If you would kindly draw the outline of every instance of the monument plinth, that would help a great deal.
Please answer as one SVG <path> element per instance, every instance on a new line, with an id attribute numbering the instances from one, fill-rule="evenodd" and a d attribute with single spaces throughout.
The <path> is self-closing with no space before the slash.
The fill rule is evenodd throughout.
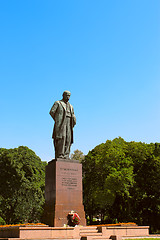
<path id="1" fill-rule="evenodd" d="M 80 224 L 81 225 L 85 226 L 86 224 L 82 193 L 82 164 L 76 161 L 66 160 L 68 159 L 61 159 L 59 158 L 54 160 L 50 161 L 46 167 L 45 191 L 45 223 L 50 226 L 59 227 L 63 227 L 67 222 L 67 215 L 73 210 L 78 213 L 81 219 Z"/>

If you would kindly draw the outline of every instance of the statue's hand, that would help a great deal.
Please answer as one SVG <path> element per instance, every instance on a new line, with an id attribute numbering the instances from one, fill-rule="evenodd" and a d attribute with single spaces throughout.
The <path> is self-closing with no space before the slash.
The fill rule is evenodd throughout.
<path id="1" fill-rule="evenodd" d="M 76 124 L 76 119 L 75 115 L 72 115 L 72 126 L 74 127 Z"/>

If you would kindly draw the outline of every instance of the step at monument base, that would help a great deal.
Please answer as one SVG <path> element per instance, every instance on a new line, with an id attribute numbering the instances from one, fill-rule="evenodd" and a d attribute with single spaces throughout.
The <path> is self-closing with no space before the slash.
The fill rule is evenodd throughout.
<path id="1" fill-rule="evenodd" d="M 84 233 L 80 233 L 80 236 L 84 237 L 91 236 L 96 236 L 94 237 L 98 236 L 102 236 L 102 233 L 88 232 L 82 232 Z"/>
<path id="2" fill-rule="evenodd" d="M 34 240 L 46 239 L 49 240 L 61 240 L 59 239 L 66 240 L 70 239 L 79 240 L 106 240 L 110 239 L 115 240 L 124 240 L 128 237 L 129 238 L 138 237 L 138 238 L 143 236 L 145 237 L 149 236 L 149 227 L 147 226 L 128 226 L 110 227 L 106 226 L 98 227 L 97 226 L 93 227 L 79 227 L 81 226 L 73 227 L 50 227 L 46 225 L 42 226 L 30 226 L 26 225 L 28 226 L 24 226 L 2 227 L 0 229 L 0 240 Z"/>

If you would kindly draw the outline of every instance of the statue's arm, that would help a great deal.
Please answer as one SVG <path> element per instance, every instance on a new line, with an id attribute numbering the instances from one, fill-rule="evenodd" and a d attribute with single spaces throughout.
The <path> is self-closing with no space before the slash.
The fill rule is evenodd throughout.
<path id="1" fill-rule="evenodd" d="M 55 120 L 55 114 L 59 105 L 58 101 L 54 103 L 49 113 L 54 120 Z"/>
<path id="2" fill-rule="evenodd" d="M 72 109 L 72 126 L 74 127 L 76 124 L 76 117 L 75 116 L 73 106 Z"/>

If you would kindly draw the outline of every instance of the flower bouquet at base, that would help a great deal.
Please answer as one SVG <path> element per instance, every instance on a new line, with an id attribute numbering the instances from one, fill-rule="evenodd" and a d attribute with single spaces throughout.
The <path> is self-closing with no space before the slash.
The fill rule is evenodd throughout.
<path id="1" fill-rule="evenodd" d="M 68 225 L 71 226 L 76 227 L 74 226 L 79 225 L 80 221 L 80 217 L 79 216 L 77 212 L 76 214 L 76 212 L 72 210 L 68 215 L 67 217 L 68 221 Z"/>

